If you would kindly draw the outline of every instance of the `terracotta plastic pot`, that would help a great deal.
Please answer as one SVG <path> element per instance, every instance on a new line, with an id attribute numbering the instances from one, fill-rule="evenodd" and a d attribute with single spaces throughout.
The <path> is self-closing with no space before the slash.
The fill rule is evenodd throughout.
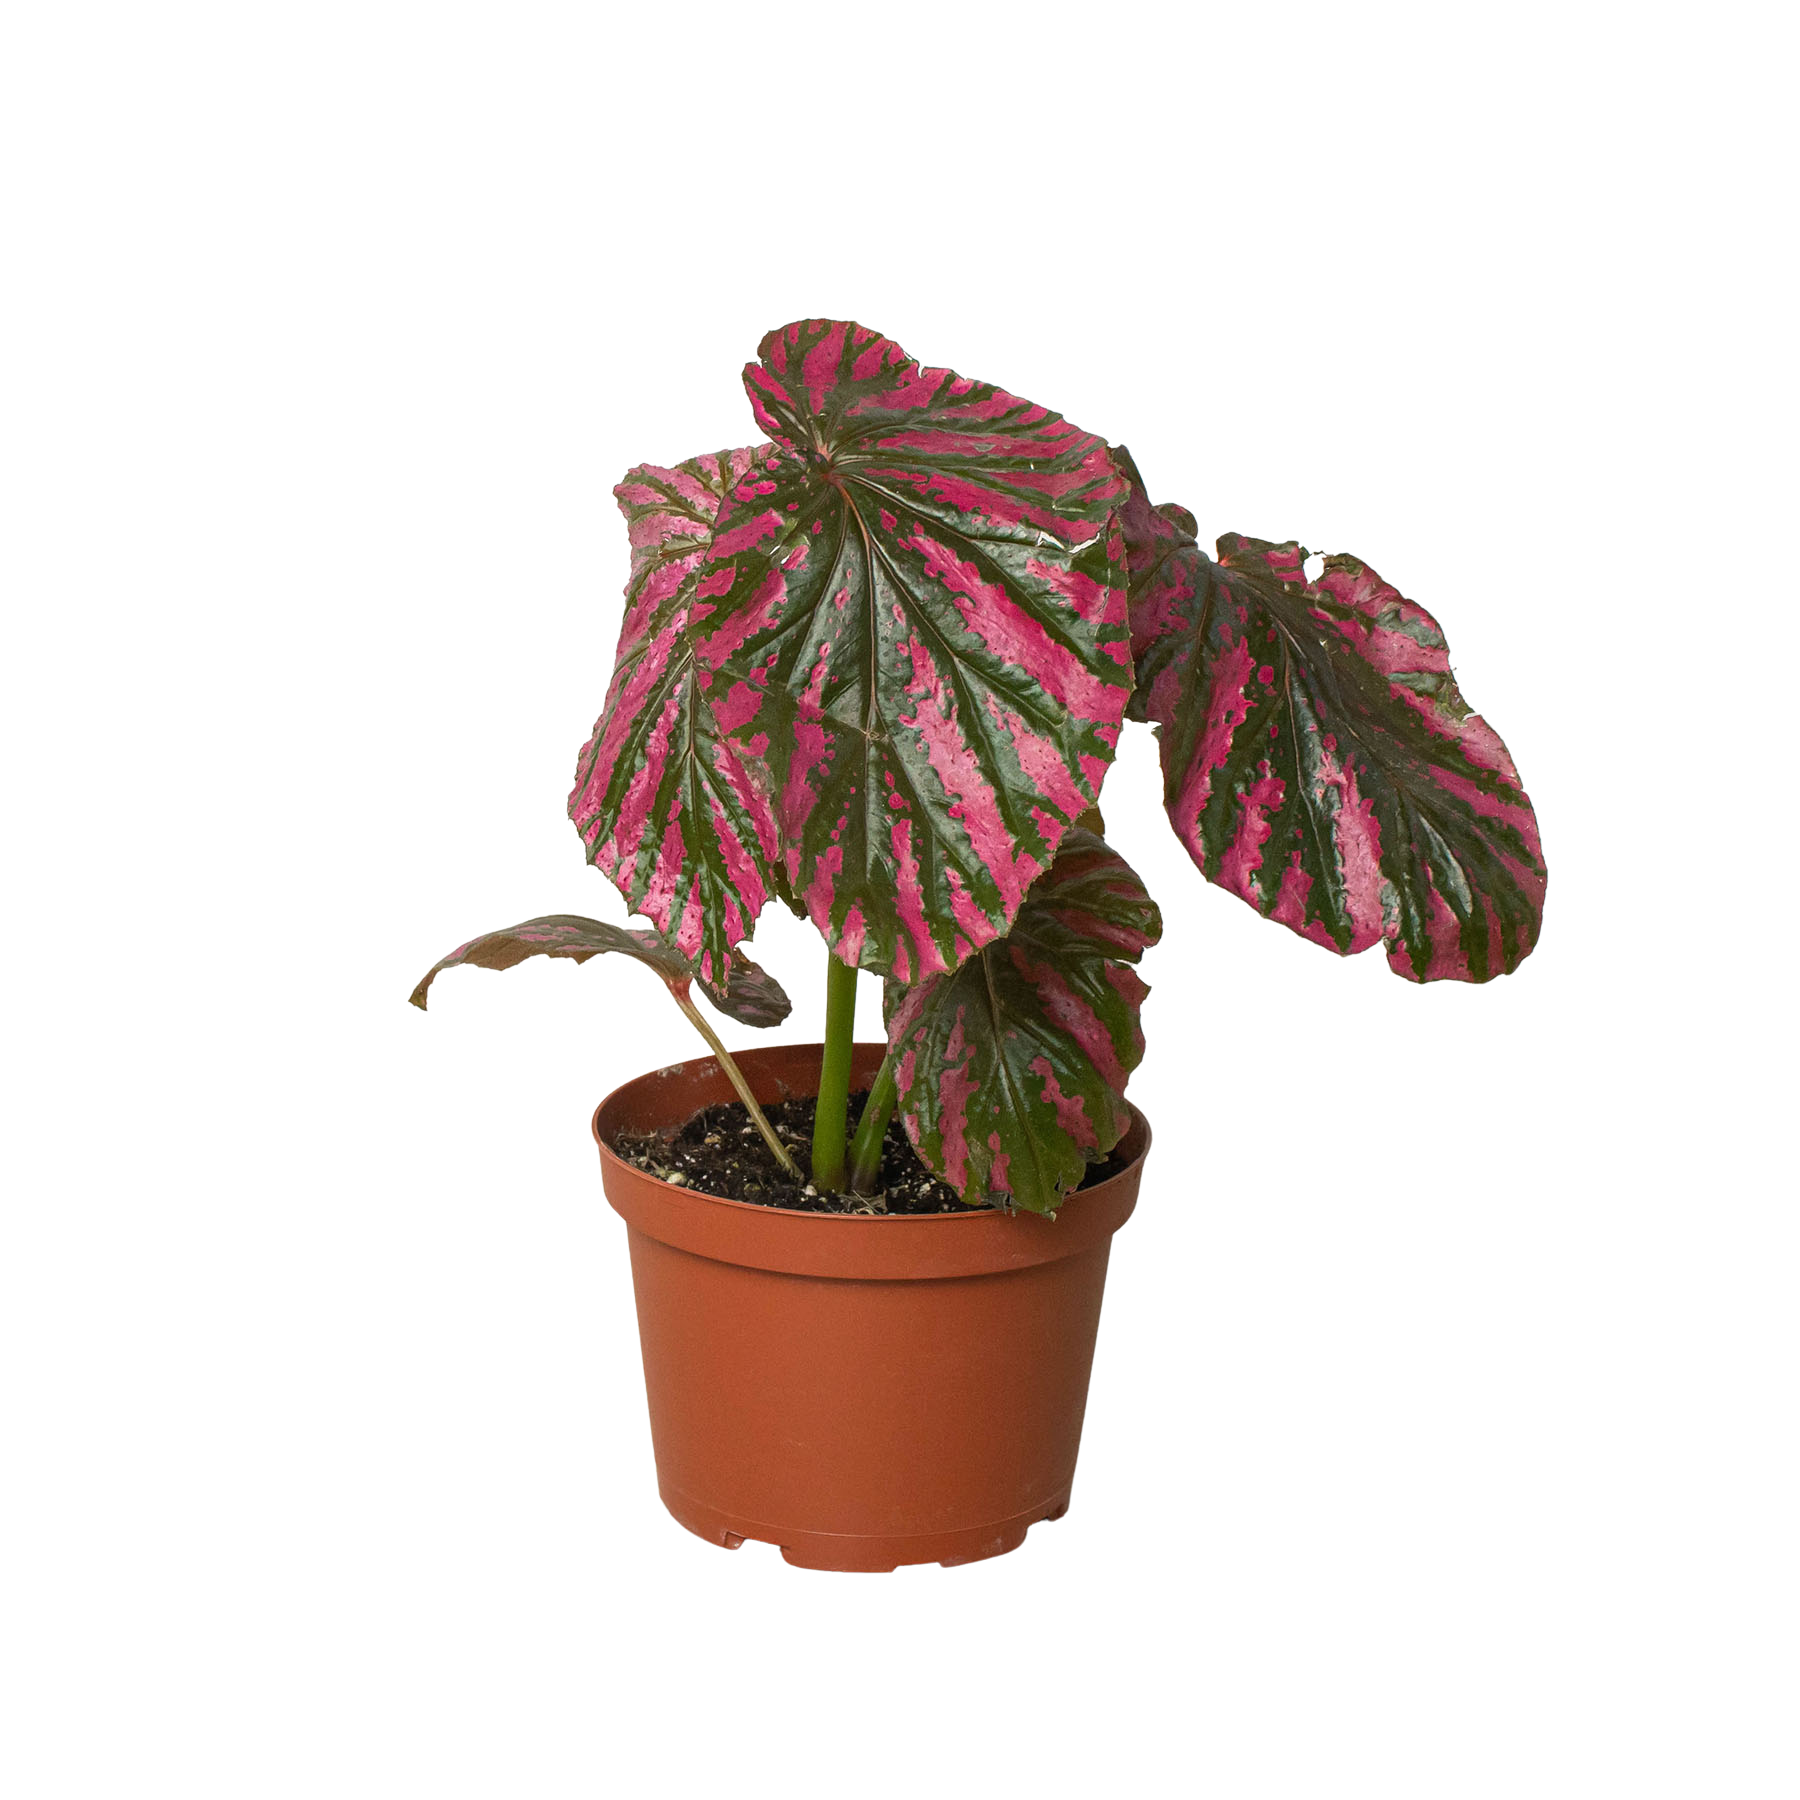
<path id="1" fill-rule="evenodd" d="M 619 1160 L 608 1143 L 620 1129 L 666 1128 L 734 1095 L 711 1057 L 664 1068 L 621 1087 L 599 1106 L 593 1122 L 607 1197 L 627 1223 L 659 1490 L 671 1514 L 699 1536 L 734 1549 L 747 1537 L 777 1544 L 788 1562 L 813 1569 L 881 1571 L 917 1562 L 963 1563 L 1017 1549 L 1033 1522 L 1062 1516 L 1070 1498 L 1111 1239 L 1134 1209 L 1149 1128 L 1134 1110 L 1125 1170 L 1068 1200 L 1055 1220 L 987 1211 L 894 1218 L 808 1214 L 713 1198 L 665 1183 Z M 819 1045 L 750 1050 L 737 1060 L 763 1102 L 816 1091 Z M 857 1046 L 854 1080 L 865 1086 L 879 1065 L 880 1045 Z"/>

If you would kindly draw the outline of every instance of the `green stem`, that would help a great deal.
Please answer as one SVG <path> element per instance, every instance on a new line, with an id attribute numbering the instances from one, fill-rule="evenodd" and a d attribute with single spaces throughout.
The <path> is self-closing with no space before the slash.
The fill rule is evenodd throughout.
<path id="1" fill-rule="evenodd" d="M 842 1192 L 845 1188 L 847 1111 L 853 1043 L 855 994 L 857 970 L 828 951 L 828 966 L 825 1033 L 814 1130 L 812 1169 L 814 1184 L 823 1191 Z"/>
<path id="2" fill-rule="evenodd" d="M 751 1091 L 741 1071 L 713 1029 L 685 992 L 670 984 L 670 991 L 678 1005 L 706 1041 L 737 1094 L 746 1107 L 751 1119 L 785 1172 L 797 1182 L 804 1179 L 791 1154 L 782 1143 Z"/>
<path id="3" fill-rule="evenodd" d="M 867 1197 L 878 1192 L 884 1138 L 897 1098 L 896 1051 L 890 1047 L 878 1071 L 851 1147 L 850 1158 L 850 1176 L 853 1193 Z"/>

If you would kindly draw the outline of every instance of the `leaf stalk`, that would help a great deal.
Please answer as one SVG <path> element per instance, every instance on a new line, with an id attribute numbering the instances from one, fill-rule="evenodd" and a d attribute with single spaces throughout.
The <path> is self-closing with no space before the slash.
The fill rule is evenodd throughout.
<path id="1" fill-rule="evenodd" d="M 825 1036 L 816 1108 L 813 1147 L 813 1180 L 822 1191 L 843 1192 L 846 1184 L 847 1108 L 852 1057 L 857 969 L 828 951 Z"/>
<path id="2" fill-rule="evenodd" d="M 870 1198 L 878 1193 L 884 1138 L 897 1098 L 896 1051 L 890 1046 L 875 1079 L 850 1150 L 850 1176 L 852 1192 Z"/>
<path id="3" fill-rule="evenodd" d="M 668 988 L 681 1009 L 703 1037 L 748 1112 L 751 1119 L 783 1170 L 795 1181 L 804 1181 L 802 1172 L 762 1111 L 741 1071 L 714 1030 L 690 998 L 684 981 L 679 987 L 671 983 Z"/>

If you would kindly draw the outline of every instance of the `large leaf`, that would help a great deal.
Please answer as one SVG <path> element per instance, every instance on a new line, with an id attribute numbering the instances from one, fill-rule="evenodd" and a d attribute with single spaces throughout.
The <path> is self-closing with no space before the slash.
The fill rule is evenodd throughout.
<path id="1" fill-rule="evenodd" d="M 945 970 L 1008 929 L 1031 882 L 1050 863 L 1067 828 L 1093 801 L 1112 756 L 1131 680 L 1121 538 L 1114 512 L 1125 491 L 1102 440 L 997 387 L 919 365 L 888 339 L 852 323 L 807 320 L 768 335 L 745 379 L 758 420 L 782 449 L 732 487 L 696 590 L 697 659 L 718 677 L 711 693 L 722 725 L 741 737 L 753 729 L 770 765 L 790 885 L 843 960 L 909 980 Z"/>
<path id="2" fill-rule="evenodd" d="M 564 958 L 580 963 L 600 953 L 618 952 L 650 966 L 675 992 L 685 997 L 690 979 L 696 978 L 693 966 L 653 931 L 625 928 L 578 915 L 548 915 L 481 936 L 449 954 L 426 973 L 411 995 L 411 1002 L 424 1011 L 430 986 L 442 970 L 461 965 L 507 970 L 533 956 Z M 780 1023 L 790 1012 L 790 1001 L 778 983 L 747 957 L 732 955 L 728 987 L 699 977 L 709 999 L 723 1012 L 747 1026 L 766 1027 Z"/>
<path id="3" fill-rule="evenodd" d="M 647 464 L 633 469 L 615 491 L 629 528 L 633 556 L 617 662 L 603 712 L 581 754 L 569 808 L 592 862 L 615 882 L 632 908 L 646 916 L 709 977 L 730 971 L 729 951 L 749 933 L 770 891 L 777 846 L 775 823 L 758 758 L 723 727 L 708 701 L 713 672 L 696 664 L 692 635 L 694 587 L 725 489 L 772 455 L 766 446 L 695 457 L 668 470 Z"/>
<path id="4" fill-rule="evenodd" d="M 1133 471 L 1133 494 L 1125 509 L 1140 687 L 1134 703 L 1159 726 L 1167 811 L 1178 836 L 1206 876 L 1307 938 L 1347 955 L 1385 940 L 1390 965 L 1407 978 L 1482 981 L 1517 968 L 1538 937 L 1546 879 L 1535 818 L 1505 745 L 1462 699 L 1452 675 L 1446 642 L 1434 619 L 1351 555 L 1327 556 L 1316 582 L 1305 577 L 1306 549 L 1232 535 L 1219 539 L 1217 564 L 1196 547 L 1190 516 L 1177 507 L 1151 508 Z"/>
<path id="5" fill-rule="evenodd" d="M 1051 869 L 1034 885 L 1006 939 L 988 944 L 955 970 L 909 987 L 889 983 L 889 1041 L 898 1053 L 897 1084 L 899 1111 L 922 1158 L 972 1205 L 988 1198 L 1047 1213 L 1123 1135 L 1130 1121 L 1122 1093 L 1145 1048 L 1137 1016 L 1147 988 L 1130 965 L 1161 935 L 1160 915 L 1131 868 L 1097 836 L 1072 829 Z"/>

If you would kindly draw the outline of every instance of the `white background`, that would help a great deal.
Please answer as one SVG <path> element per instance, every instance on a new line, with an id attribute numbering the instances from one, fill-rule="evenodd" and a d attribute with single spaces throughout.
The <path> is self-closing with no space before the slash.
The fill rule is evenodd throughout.
<path id="1" fill-rule="evenodd" d="M 0 52 L 9 1080 L 0 1301 L 0 1783 L 10 1796 L 1154 1795 L 1790 1797 L 1800 1788 L 1792 1067 L 1792 305 L 1791 85 L 1771 6 L 1245 7 L 999 6 L 935 7 L 48 6 L 11 10 Z M 549 910 L 626 916 L 563 816 L 574 758 L 604 691 L 628 552 L 608 491 L 626 467 L 752 440 L 738 373 L 763 331 L 804 314 L 851 316 L 1132 447 L 1152 487 L 1202 524 L 1362 554 L 1445 623 L 1466 693 L 1507 738 L 1539 810 L 1552 876 L 1543 947 L 1512 980 L 1416 990 L 1372 955 L 1340 964 L 1200 880 L 1160 820 L 1151 739 L 1133 732 L 1106 791 L 1108 820 L 1166 910 L 1135 1094 L 1159 1132 L 1141 1207 L 1117 1245 L 1073 1510 L 995 1563 L 854 1579 L 792 1571 L 766 1546 L 714 1550 L 667 1519 L 654 1487 L 622 1227 L 602 1201 L 586 1116 L 611 1086 L 698 1048 L 644 971 L 604 963 L 446 976 L 426 1017 L 404 1005 L 422 969 L 468 935 Z M 794 990 L 796 1039 L 818 1035 L 822 961 L 807 929 L 772 909 L 756 951 Z"/>

